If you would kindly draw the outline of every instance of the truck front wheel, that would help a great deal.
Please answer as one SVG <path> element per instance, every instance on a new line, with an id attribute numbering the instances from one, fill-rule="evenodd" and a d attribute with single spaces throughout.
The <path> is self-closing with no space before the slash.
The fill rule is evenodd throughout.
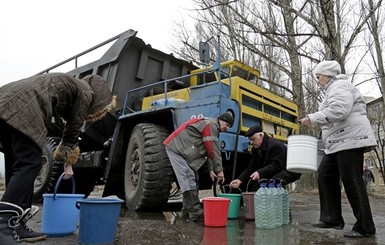
<path id="1" fill-rule="evenodd" d="M 138 210 L 160 210 L 167 202 L 170 195 L 171 185 L 173 178 L 173 171 L 162 142 L 169 136 L 167 130 L 161 126 L 150 123 L 143 123 L 135 126 L 132 132 L 129 142 L 126 155 L 124 179 L 126 204 L 129 209 Z"/>

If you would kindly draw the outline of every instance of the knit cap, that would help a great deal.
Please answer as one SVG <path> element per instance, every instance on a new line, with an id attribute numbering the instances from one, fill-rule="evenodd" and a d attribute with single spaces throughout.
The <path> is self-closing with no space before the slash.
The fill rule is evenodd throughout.
<path id="1" fill-rule="evenodd" d="M 234 122 L 234 119 L 232 115 L 233 114 L 231 114 L 227 112 L 222 114 L 217 118 L 219 119 L 226 122 L 230 124 L 230 126 L 231 128 Z"/>
<path id="2" fill-rule="evenodd" d="M 338 62 L 333 60 L 331 61 L 323 61 L 321 62 L 315 67 L 314 72 L 315 75 L 324 75 L 333 77 L 336 76 L 341 73 L 341 68 Z"/>

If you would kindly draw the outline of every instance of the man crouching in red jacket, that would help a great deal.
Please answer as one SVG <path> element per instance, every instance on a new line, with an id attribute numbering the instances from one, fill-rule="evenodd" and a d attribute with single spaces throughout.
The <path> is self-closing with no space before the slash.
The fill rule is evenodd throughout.
<path id="1" fill-rule="evenodd" d="M 198 180 L 199 178 L 198 171 L 206 162 L 209 166 L 210 172 L 210 177 L 214 182 L 215 178 L 221 183 L 225 182 L 223 170 L 221 154 L 218 142 L 219 133 L 227 130 L 234 124 L 234 117 L 229 113 L 225 113 L 216 118 L 194 118 L 187 121 L 172 133 L 163 143 L 166 147 L 166 151 L 178 181 L 180 188 L 183 193 L 183 207 L 182 212 L 188 212 L 189 220 L 196 221 L 203 219 L 203 211 L 200 205 L 200 201 L 198 195 Z"/>

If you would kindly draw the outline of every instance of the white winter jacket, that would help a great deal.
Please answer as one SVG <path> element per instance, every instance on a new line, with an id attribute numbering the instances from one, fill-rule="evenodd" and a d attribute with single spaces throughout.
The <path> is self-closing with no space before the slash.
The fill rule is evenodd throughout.
<path id="1" fill-rule="evenodd" d="M 307 115 L 313 125 L 319 124 L 322 130 L 322 139 L 325 145 L 325 153 L 330 154 L 344 150 L 367 147 L 367 151 L 377 144 L 375 137 L 367 116 L 366 104 L 362 96 L 355 86 L 348 81 L 347 76 L 342 73 L 331 79 L 325 87 L 326 91 L 324 100 L 320 106 L 318 112 Z"/>

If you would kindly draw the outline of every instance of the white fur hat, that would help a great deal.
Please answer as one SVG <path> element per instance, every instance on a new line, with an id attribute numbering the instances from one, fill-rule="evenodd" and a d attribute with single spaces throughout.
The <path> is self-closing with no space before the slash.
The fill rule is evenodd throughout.
<path id="1" fill-rule="evenodd" d="M 322 75 L 331 76 L 333 77 L 341 73 L 341 68 L 338 62 L 333 60 L 331 61 L 323 61 L 321 62 L 315 67 L 314 72 L 315 75 Z"/>

